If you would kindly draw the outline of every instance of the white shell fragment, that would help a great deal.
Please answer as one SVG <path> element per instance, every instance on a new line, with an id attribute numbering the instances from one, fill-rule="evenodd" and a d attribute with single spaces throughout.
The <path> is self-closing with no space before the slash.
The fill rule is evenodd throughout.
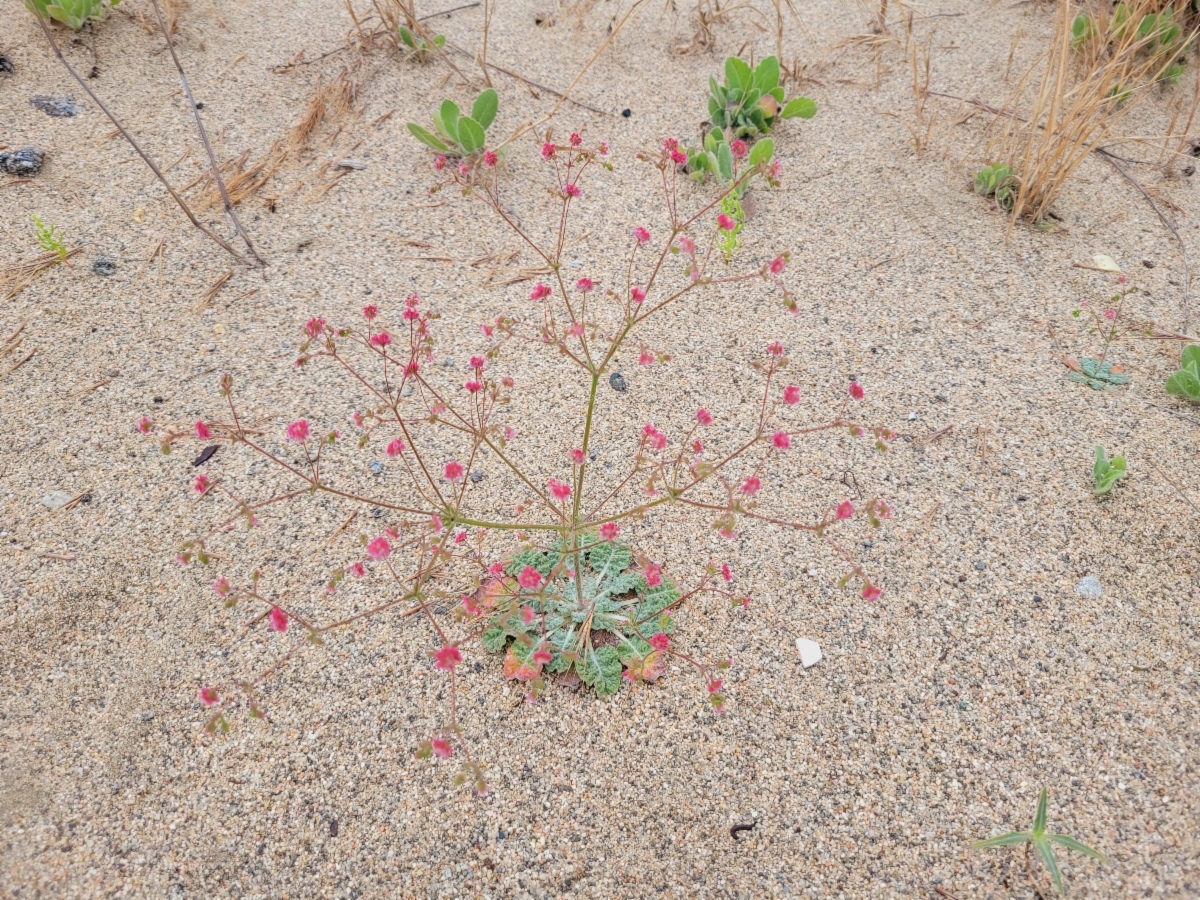
<path id="1" fill-rule="evenodd" d="M 796 643 L 797 648 L 800 654 L 801 661 L 804 668 L 808 668 L 818 663 L 822 658 L 822 653 L 819 644 L 814 641 L 802 638 L 797 638 Z"/>
<path id="2" fill-rule="evenodd" d="M 360 170 L 367 168 L 366 162 L 361 160 L 350 158 L 340 160 L 336 163 L 336 167 L 349 169 Z"/>
<path id="3" fill-rule="evenodd" d="M 1088 575 L 1081 579 L 1077 584 L 1074 591 L 1078 594 L 1091 599 L 1097 599 L 1101 597 L 1103 589 L 1101 583 L 1097 577 L 1093 575 Z"/>
<path id="4" fill-rule="evenodd" d="M 1108 272 L 1120 273 L 1121 270 L 1119 266 L 1110 256 L 1099 254 L 1093 257 L 1096 268 Z"/>
<path id="5" fill-rule="evenodd" d="M 73 495 L 62 490 L 57 490 L 48 494 L 41 499 L 41 503 L 51 509 L 57 509 L 64 505 L 72 499 Z"/>

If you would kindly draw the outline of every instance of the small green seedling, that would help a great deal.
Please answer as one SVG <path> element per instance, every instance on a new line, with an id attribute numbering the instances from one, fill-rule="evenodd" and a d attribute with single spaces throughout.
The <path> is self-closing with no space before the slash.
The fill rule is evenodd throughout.
<path id="1" fill-rule="evenodd" d="M 498 112 L 498 97 L 495 89 L 487 88 L 475 99 L 469 116 L 461 113 L 457 105 L 450 99 L 444 100 L 432 119 L 436 134 L 412 122 L 407 123 L 407 127 L 416 138 L 427 146 L 444 154 L 465 157 L 470 157 L 484 150 L 486 139 L 486 132 Z"/>
<path id="2" fill-rule="evenodd" d="M 433 36 L 431 44 L 422 38 L 414 36 L 408 28 L 402 25 L 398 28 L 401 41 L 410 49 L 409 57 L 414 57 L 421 63 L 425 62 L 435 47 L 440 48 L 445 45 L 445 38 L 442 34 Z"/>
<path id="3" fill-rule="evenodd" d="M 89 20 L 102 20 L 109 7 L 116 7 L 121 0 L 58 0 L 54 3 L 44 0 L 25 0 L 26 7 L 40 18 L 58 21 L 66 25 L 76 32 L 80 31 Z"/>
<path id="4" fill-rule="evenodd" d="M 725 64 L 726 81 L 721 86 L 711 76 L 708 103 L 710 119 L 714 126 L 728 132 L 730 139 L 751 137 L 769 133 L 778 118 L 812 118 L 817 110 L 815 102 L 806 97 L 797 97 L 785 102 L 784 88 L 779 84 L 780 70 L 778 59 L 773 55 L 761 61 L 754 69 L 737 57 L 728 57 Z"/>
<path id="5" fill-rule="evenodd" d="M 1167 393 L 1182 397 L 1193 402 L 1200 402 L 1200 345 L 1194 344 L 1184 348 L 1181 355 L 1181 368 L 1170 376 L 1165 386 Z"/>
<path id="6" fill-rule="evenodd" d="M 728 184 L 735 180 L 738 168 L 732 146 L 725 141 L 723 133 L 717 129 L 710 129 L 701 144 L 686 148 L 688 156 L 687 169 L 692 180 L 702 181 L 710 174 Z M 748 153 L 747 160 L 749 165 L 769 164 L 774 157 L 774 141 L 769 138 L 763 138 L 755 143 Z M 750 183 L 744 182 L 737 188 L 738 199 L 744 196 Z M 722 211 L 732 214 L 729 210 Z"/>
<path id="7" fill-rule="evenodd" d="M 1061 834 L 1046 834 L 1048 794 L 1044 787 L 1041 792 L 1031 832 L 1012 832 L 972 844 L 971 849 L 975 850 L 1022 844 L 1026 844 L 1026 871 L 1032 881 L 1029 865 L 1029 845 L 1033 846 L 1049 872 L 1060 895 L 1065 895 L 1062 877 L 1054 853 L 1052 844 L 1057 844 L 1068 849 L 1074 850 L 1101 861 L 1105 859 L 1103 855 L 1071 837 Z"/>
<path id="8" fill-rule="evenodd" d="M 986 167 L 977 173 L 975 179 L 975 192 L 984 197 L 994 197 L 998 205 L 1007 210 L 1011 210 L 1015 199 L 1016 180 L 1014 176 L 1012 167 L 1003 163 L 997 163 Z"/>
<path id="9" fill-rule="evenodd" d="M 1131 39 L 1136 41 L 1139 52 L 1160 58 L 1167 63 L 1161 71 L 1160 80 L 1174 86 L 1185 70 L 1184 55 L 1190 46 L 1191 38 L 1185 38 L 1180 24 L 1175 21 L 1173 9 L 1169 6 L 1160 12 L 1144 15 L 1138 22 L 1135 35 Z M 1115 7 L 1108 25 L 1108 34 L 1103 34 L 1096 19 L 1085 14 L 1078 15 L 1072 22 L 1072 48 L 1077 49 L 1087 43 L 1103 44 L 1124 39 L 1134 18 L 1127 4 L 1119 3 Z M 1132 87 L 1117 84 L 1111 95 L 1122 104 L 1132 94 Z"/>
<path id="10" fill-rule="evenodd" d="M 1126 476 L 1126 459 L 1122 456 L 1113 457 L 1110 461 L 1102 445 L 1096 445 L 1094 449 L 1095 459 L 1093 466 L 1093 474 L 1095 485 L 1092 492 L 1098 496 L 1109 494 L 1118 480 Z"/>
<path id="11" fill-rule="evenodd" d="M 68 253 L 61 234 L 57 226 L 46 226 L 37 214 L 32 214 L 36 239 L 44 251 L 56 253 L 61 261 L 66 261 Z"/>

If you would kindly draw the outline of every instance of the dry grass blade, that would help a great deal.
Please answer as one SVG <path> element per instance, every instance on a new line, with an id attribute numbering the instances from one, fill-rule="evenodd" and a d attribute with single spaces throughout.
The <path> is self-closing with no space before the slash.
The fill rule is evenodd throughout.
<path id="1" fill-rule="evenodd" d="M 9 300 L 30 284 L 41 274 L 50 268 L 81 252 L 83 248 L 76 248 L 67 252 L 66 256 L 62 257 L 54 252 L 44 254 L 26 263 L 17 264 L 0 271 L 0 286 L 12 284 L 3 299 Z"/>
<path id="2" fill-rule="evenodd" d="M 357 87 L 349 67 L 344 67 L 332 81 L 326 82 L 323 76 L 319 77 L 312 97 L 301 119 L 290 131 L 286 146 L 290 149 L 297 149 L 306 146 L 312 136 L 324 121 L 339 121 L 353 106 L 357 91 Z"/>
<path id="3" fill-rule="evenodd" d="M 10 367 L 2 374 L 8 375 L 13 373 L 32 357 L 37 352 L 37 348 L 33 348 L 29 352 Z"/>
<path id="4" fill-rule="evenodd" d="M 197 299 L 196 306 L 197 310 L 202 310 L 208 307 L 225 284 L 233 276 L 233 270 L 231 269 L 221 276 Z"/>
<path id="5" fill-rule="evenodd" d="M 1044 218 L 1077 167 L 1096 145 L 1110 136 L 1116 124 L 1140 105 L 1166 73 L 1173 57 L 1156 50 L 1158 38 L 1154 32 L 1141 37 L 1136 27 L 1116 28 L 1103 15 L 1096 19 L 1097 40 L 1076 45 L 1072 31 L 1076 8 L 1070 0 L 1059 0 L 1051 47 L 1019 82 L 1007 106 L 1014 111 L 1028 105 L 1028 114 L 996 117 L 987 155 L 993 161 L 1011 165 L 1017 182 L 1009 226 L 1022 218 L 1038 221 Z M 1129 5 L 1131 22 L 1139 22 L 1156 0 L 1137 0 Z M 1030 92 L 1034 95 L 1030 104 L 1022 104 Z"/>

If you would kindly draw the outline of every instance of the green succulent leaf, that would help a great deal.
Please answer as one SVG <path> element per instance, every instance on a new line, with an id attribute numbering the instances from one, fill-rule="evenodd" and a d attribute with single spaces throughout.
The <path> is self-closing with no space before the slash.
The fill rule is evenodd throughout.
<path id="1" fill-rule="evenodd" d="M 445 41 L 445 36 L 440 34 L 433 37 L 433 44 L 439 48 L 444 47 Z"/>
<path id="2" fill-rule="evenodd" d="M 471 116 L 461 116 L 457 122 L 459 141 L 465 153 L 472 154 L 484 148 L 486 140 L 486 136 L 483 128 Z"/>
<path id="3" fill-rule="evenodd" d="M 817 107 L 814 101 L 806 97 L 797 97 L 788 101 L 784 107 L 781 116 L 786 119 L 794 118 L 811 119 L 817 113 Z"/>
<path id="4" fill-rule="evenodd" d="M 731 149 L 729 144 L 722 142 L 718 148 L 717 157 L 717 167 L 720 175 L 727 182 L 732 181 L 733 177 L 733 158 Z"/>
<path id="5" fill-rule="evenodd" d="M 780 74 L 780 66 L 777 58 L 773 55 L 763 59 L 755 69 L 753 75 L 753 85 L 762 94 L 769 93 L 778 86 Z"/>
<path id="6" fill-rule="evenodd" d="M 1047 839 L 1068 849 L 1074 850 L 1092 858 L 1102 861 L 1106 859 L 1104 855 L 1073 838 L 1062 834 L 1048 834 Z"/>
<path id="7" fill-rule="evenodd" d="M 407 126 L 410 132 L 420 141 L 434 150 L 446 151 L 450 148 L 437 137 L 426 129 L 415 123 L 409 122 Z"/>
<path id="8" fill-rule="evenodd" d="M 477 97 L 472 105 L 471 118 L 485 131 L 490 127 L 498 111 L 498 95 L 494 89 L 488 88 Z"/>
<path id="9" fill-rule="evenodd" d="M 1032 828 L 1032 834 L 1034 839 L 1040 838 L 1045 832 L 1047 825 L 1048 791 L 1044 786 L 1040 794 L 1038 803 Z"/>
<path id="10" fill-rule="evenodd" d="M 461 112 L 455 103 L 449 99 L 445 99 L 442 104 L 439 111 L 441 122 L 446 134 L 459 144 L 463 143 L 458 131 L 458 122 Z"/>
<path id="11" fill-rule="evenodd" d="M 399 27 L 399 35 L 404 44 L 411 48 L 415 49 L 416 45 L 412 35 L 408 28 L 403 25 Z"/>
<path id="12" fill-rule="evenodd" d="M 1056 861 L 1051 844 L 1045 836 L 1039 835 L 1034 837 L 1032 842 L 1039 855 L 1050 874 L 1055 885 L 1060 895 L 1065 895 L 1061 872 Z"/>
<path id="13" fill-rule="evenodd" d="M 1028 833 L 1014 831 L 988 839 L 972 843 L 971 849 L 976 850 L 987 849 L 1025 843 L 1032 839 L 1032 835 Z"/>
<path id="14" fill-rule="evenodd" d="M 752 84 L 753 78 L 749 65 L 737 57 L 728 57 L 725 64 L 726 81 L 729 86 L 744 91 Z"/>
<path id="15" fill-rule="evenodd" d="M 1093 472 L 1094 478 L 1098 480 L 1104 477 L 1108 472 L 1110 467 L 1105 450 L 1102 445 L 1096 445 L 1094 449 L 1095 460 L 1093 467 Z"/>

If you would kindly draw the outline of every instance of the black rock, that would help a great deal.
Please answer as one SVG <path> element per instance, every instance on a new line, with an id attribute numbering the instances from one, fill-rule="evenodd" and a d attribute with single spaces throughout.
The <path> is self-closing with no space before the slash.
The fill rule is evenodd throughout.
<path id="1" fill-rule="evenodd" d="M 93 264 L 93 270 L 95 274 L 106 277 L 111 276 L 116 273 L 117 269 L 116 263 L 107 257 L 99 257 Z"/>
<path id="2" fill-rule="evenodd" d="M 11 74 L 15 72 L 15 68 L 12 62 L 7 56 L 0 54 L 0 74 Z"/>
<path id="3" fill-rule="evenodd" d="M 68 94 L 64 97 L 58 98 L 40 95 L 34 96 L 31 100 L 31 105 L 52 117 L 73 117 L 78 114 L 73 95 Z"/>
<path id="4" fill-rule="evenodd" d="M 626 118 L 630 118 L 632 114 L 631 109 L 627 108 L 622 111 L 621 115 Z"/>
<path id="5" fill-rule="evenodd" d="M 610 385 L 613 389 L 619 392 L 623 392 L 627 390 L 627 384 L 621 373 L 613 373 L 609 378 Z"/>
<path id="6" fill-rule="evenodd" d="M 484 473 L 481 469 L 471 473 L 469 477 L 472 483 L 477 483 L 481 482 L 484 478 Z"/>
<path id="7" fill-rule="evenodd" d="M 197 467 L 205 463 L 218 451 L 219 445 L 214 444 L 205 447 L 193 461 L 193 467 Z"/>
<path id="8" fill-rule="evenodd" d="M 0 152 L 0 170 L 8 174 L 20 177 L 30 177 L 38 175 L 42 169 L 44 158 L 44 151 L 34 145 L 10 151 Z"/>

